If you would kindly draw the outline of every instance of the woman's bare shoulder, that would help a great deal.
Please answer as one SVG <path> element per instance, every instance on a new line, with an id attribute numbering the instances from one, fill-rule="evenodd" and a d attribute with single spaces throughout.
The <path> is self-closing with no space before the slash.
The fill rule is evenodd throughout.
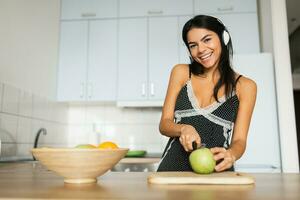
<path id="1" fill-rule="evenodd" d="M 245 76 L 241 76 L 238 80 L 237 82 L 236 89 L 239 97 L 242 96 L 244 96 L 246 93 L 246 96 L 250 95 L 254 95 L 256 96 L 257 89 L 257 85 L 256 85 L 255 81 Z"/>
<path id="2" fill-rule="evenodd" d="M 173 79 L 174 80 L 178 81 L 179 83 L 184 84 L 188 81 L 189 77 L 189 65 L 187 64 L 179 64 L 175 65 L 172 69 L 171 76 Z"/>

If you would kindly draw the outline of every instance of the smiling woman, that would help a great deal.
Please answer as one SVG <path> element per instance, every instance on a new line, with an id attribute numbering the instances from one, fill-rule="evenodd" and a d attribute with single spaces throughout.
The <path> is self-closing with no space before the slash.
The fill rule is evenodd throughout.
<path id="1" fill-rule="evenodd" d="M 165 149 L 162 160 L 157 171 L 192 171 L 188 158 L 193 148 L 191 143 L 196 142 L 199 147 L 204 142 L 213 154 L 217 164 L 214 171 L 234 170 L 233 166 L 235 161 L 241 157 L 245 150 L 248 130 L 252 114 L 256 99 L 256 85 L 254 81 L 239 74 L 233 70 L 231 66 L 232 52 L 232 45 L 230 36 L 224 24 L 218 19 L 212 16 L 200 15 L 191 19 L 184 25 L 182 33 L 183 40 L 187 47 L 190 54 L 191 64 L 187 65 L 183 64 L 179 64 L 174 67 L 170 76 L 169 85 L 163 108 L 160 124 L 160 132 L 164 135 L 170 137 L 169 141 Z"/>

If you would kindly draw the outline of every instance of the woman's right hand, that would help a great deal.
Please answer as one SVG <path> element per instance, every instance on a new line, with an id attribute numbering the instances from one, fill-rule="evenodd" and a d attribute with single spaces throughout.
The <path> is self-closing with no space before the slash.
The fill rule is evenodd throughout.
<path id="1" fill-rule="evenodd" d="M 185 151 L 189 152 L 193 150 L 193 145 L 191 144 L 195 141 L 196 142 L 198 147 L 201 145 L 201 139 L 198 133 L 194 127 L 190 125 L 185 125 L 181 127 L 181 134 L 179 138 L 179 140 L 181 144 L 185 150 Z"/>

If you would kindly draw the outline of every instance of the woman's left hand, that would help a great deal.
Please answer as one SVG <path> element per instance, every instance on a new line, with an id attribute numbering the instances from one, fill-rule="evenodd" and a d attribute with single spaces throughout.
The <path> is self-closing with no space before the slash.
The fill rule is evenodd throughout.
<path id="1" fill-rule="evenodd" d="M 214 156 L 214 159 L 217 161 L 222 160 L 217 166 L 216 164 L 215 170 L 218 172 L 223 171 L 233 166 L 233 165 L 235 161 L 236 160 L 234 155 L 232 153 L 230 149 L 226 150 L 225 148 L 219 147 L 215 147 L 210 149 Z"/>

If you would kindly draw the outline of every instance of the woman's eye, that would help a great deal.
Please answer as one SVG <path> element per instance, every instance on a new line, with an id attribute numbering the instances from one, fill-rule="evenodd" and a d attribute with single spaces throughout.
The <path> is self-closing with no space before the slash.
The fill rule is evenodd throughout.
<path id="1" fill-rule="evenodd" d="M 191 49 L 197 46 L 195 45 L 190 45 L 189 48 Z"/>
<path id="2" fill-rule="evenodd" d="M 206 43 L 210 41 L 211 39 L 212 38 L 207 38 L 203 41 Z"/>

